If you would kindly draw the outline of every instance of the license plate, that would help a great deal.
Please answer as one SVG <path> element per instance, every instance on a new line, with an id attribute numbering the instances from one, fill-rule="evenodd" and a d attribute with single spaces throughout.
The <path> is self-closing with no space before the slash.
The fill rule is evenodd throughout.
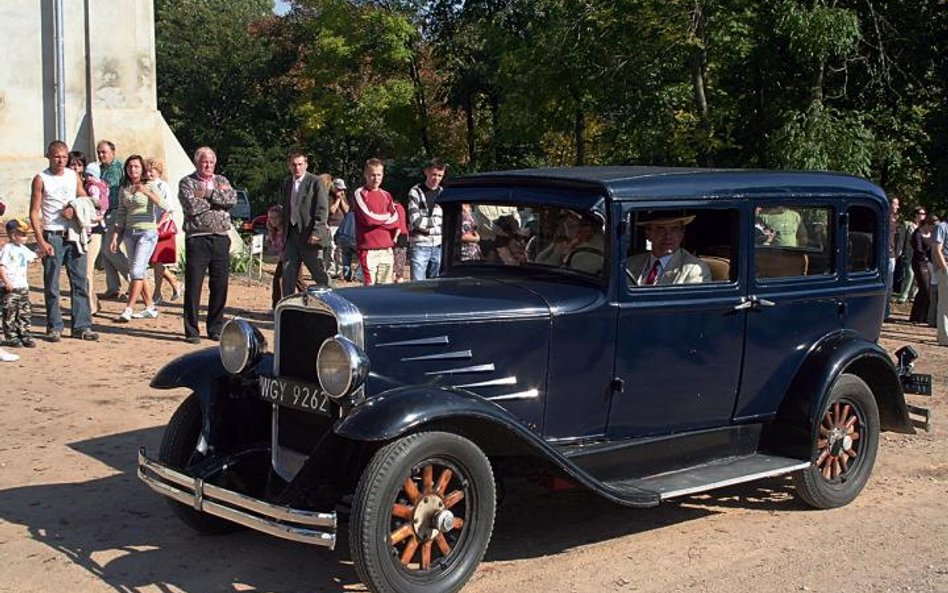
<path id="1" fill-rule="evenodd" d="M 911 373 L 901 377 L 901 381 L 904 393 L 909 394 L 932 395 L 932 376 L 929 374 L 921 374 Z"/>
<path id="2" fill-rule="evenodd" d="M 259 397 L 263 400 L 283 406 L 303 411 L 317 413 L 330 416 L 330 397 L 316 384 L 286 378 L 267 376 L 259 377 Z"/>

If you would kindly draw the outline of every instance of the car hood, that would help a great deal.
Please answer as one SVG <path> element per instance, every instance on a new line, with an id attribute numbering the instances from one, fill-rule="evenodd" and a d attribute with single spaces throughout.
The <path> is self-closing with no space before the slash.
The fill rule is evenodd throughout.
<path id="1" fill-rule="evenodd" d="M 585 287 L 563 287 L 549 281 L 521 281 L 516 283 L 504 279 L 457 277 L 434 279 L 418 282 L 341 289 L 336 292 L 357 307 L 367 325 L 402 323 L 435 323 L 449 321 L 474 321 L 510 318 L 529 318 L 548 317 L 565 307 L 572 308 L 592 301 L 599 292 Z"/>

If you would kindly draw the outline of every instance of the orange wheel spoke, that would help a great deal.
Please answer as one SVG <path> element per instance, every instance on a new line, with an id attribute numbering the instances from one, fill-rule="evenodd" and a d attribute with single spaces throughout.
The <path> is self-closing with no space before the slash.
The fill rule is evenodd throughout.
<path id="1" fill-rule="evenodd" d="M 854 415 L 855 416 L 851 416 L 845 424 L 844 427 L 847 431 L 852 430 L 854 426 L 857 422 L 858 421 L 858 417 Z"/>
<path id="2" fill-rule="evenodd" d="M 424 467 L 422 471 L 422 490 L 423 494 L 427 495 L 431 493 L 433 489 L 433 466 L 429 464 Z"/>
<path id="3" fill-rule="evenodd" d="M 406 523 L 406 524 L 392 532 L 391 532 L 390 536 L 391 544 L 394 545 L 411 536 L 413 536 L 413 527 L 411 523 Z"/>
<path id="4" fill-rule="evenodd" d="M 848 470 L 848 460 L 849 458 L 845 455 L 840 455 L 837 460 L 842 473 Z"/>
<path id="5" fill-rule="evenodd" d="M 851 406 L 847 403 L 843 408 L 841 414 L 839 418 L 840 421 L 845 418 L 849 418 L 852 410 Z"/>
<path id="6" fill-rule="evenodd" d="M 407 505 L 395 503 L 392 510 L 392 516 L 411 521 L 413 518 L 413 508 Z"/>
<path id="7" fill-rule="evenodd" d="M 444 496 L 445 492 L 453 474 L 452 470 L 445 468 L 439 477 L 437 485 L 435 489 L 438 495 Z"/>
<path id="8" fill-rule="evenodd" d="M 435 540 L 442 555 L 443 556 L 447 556 L 450 554 L 451 548 L 443 534 L 439 533 Z"/>
<path id="9" fill-rule="evenodd" d="M 822 450 L 823 449 L 827 447 L 828 443 L 828 439 L 819 439 L 817 443 L 817 448 Z"/>
<path id="10" fill-rule="evenodd" d="M 445 508 L 450 509 L 465 497 L 463 491 L 457 490 L 447 495 L 444 499 Z"/>
<path id="11" fill-rule="evenodd" d="M 411 477 L 405 479 L 403 486 L 404 490 L 412 504 L 417 504 L 421 498 L 421 494 L 418 489 Z"/>
<path id="12" fill-rule="evenodd" d="M 410 563 L 415 554 L 418 547 L 419 543 L 417 538 L 413 536 L 408 542 L 400 558 L 401 563 L 406 566 Z"/>
<path id="13" fill-rule="evenodd" d="M 818 458 L 815 463 L 816 466 L 822 466 L 829 454 L 827 450 L 823 450 L 820 454 Z"/>
<path id="14" fill-rule="evenodd" d="M 464 524 L 464 519 L 457 517 L 454 518 L 453 529 L 455 530 L 460 529 Z"/>
<path id="15" fill-rule="evenodd" d="M 431 559 L 432 543 L 430 540 L 424 542 L 421 547 L 421 569 L 427 569 L 430 567 Z"/>

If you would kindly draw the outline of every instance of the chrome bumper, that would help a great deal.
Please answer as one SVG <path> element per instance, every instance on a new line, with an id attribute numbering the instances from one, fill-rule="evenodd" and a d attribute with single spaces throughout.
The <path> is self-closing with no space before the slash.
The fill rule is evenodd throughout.
<path id="1" fill-rule="evenodd" d="M 271 504 L 205 482 L 172 469 L 158 461 L 148 458 L 144 446 L 138 453 L 138 476 L 154 491 L 195 509 L 274 536 L 294 541 L 326 547 L 333 549 L 335 545 L 337 520 L 335 512 L 327 513 L 295 509 Z"/>

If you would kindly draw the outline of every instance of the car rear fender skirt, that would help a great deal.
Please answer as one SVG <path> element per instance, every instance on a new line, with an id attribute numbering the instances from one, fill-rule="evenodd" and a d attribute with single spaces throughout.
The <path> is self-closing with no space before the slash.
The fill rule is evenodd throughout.
<path id="1" fill-rule="evenodd" d="M 806 458 L 810 452 L 812 434 L 833 384 L 841 374 L 848 373 L 858 376 L 870 387 L 878 405 L 882 430 L 911 434 L 915 432 L 910 420 L 898 374 L 888 353 L 877 344 L 870 342 L 851 332 L 841 332 L 825 338 L 813 348 L 797 374 L 777 412 L 774 422 L 764 431 L 763 444 L 768 450 L 791 457 Z"/>
<path id="2" fill-rule="evenodd" d="M 354 441 L 385 442 L 422 430 L 440 430 L 461 434 L 479 446 L 488 456 L 505 455 L 525 455 L 544 459 L 575 481 L 612 501 L 629 506 L 656 506 L 661 500 L 655 492 L 631 489 L 618 492 L 604 484 L 562 455 L 500 406 L 467 391 L 424 386 L 420 387 L 401 387 L 374 396 L 357 406 L 333 428 L 337 435 Z"/>

